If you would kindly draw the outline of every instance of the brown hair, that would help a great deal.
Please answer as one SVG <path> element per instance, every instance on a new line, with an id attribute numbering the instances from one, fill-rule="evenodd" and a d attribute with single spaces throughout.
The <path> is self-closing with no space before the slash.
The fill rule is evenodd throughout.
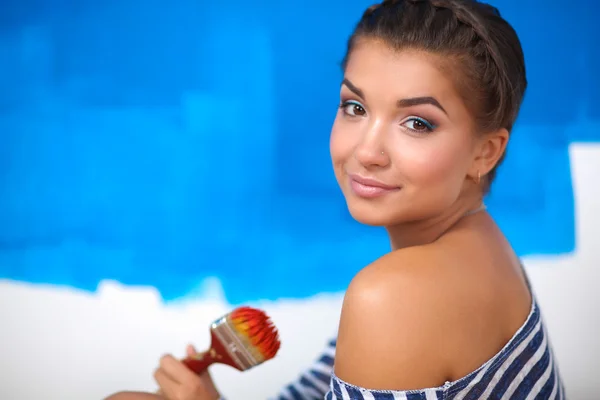
<path id="1" fill-rule="evenodd" d="M 367 8 L 347 43 L 347 51 L 342 64 L 345 69 L 353 48 L 360 38 L 381 40 L 396 50 L 408 48 L 427 51 L 445 56 L 455 67 L 457 86 L 469 108 L 473 113 L 479 132 L 490 132 L 503 128 L 510 132 L 517 118 L 527 85 L 524 57 L 518 36 L 509 23 L 501 17 L 497 9 L 487 4 L 474 0 L 387 0 Z M 497 165 L 488 173 L 487 180 L 488 188 L 495 175 Z"/>

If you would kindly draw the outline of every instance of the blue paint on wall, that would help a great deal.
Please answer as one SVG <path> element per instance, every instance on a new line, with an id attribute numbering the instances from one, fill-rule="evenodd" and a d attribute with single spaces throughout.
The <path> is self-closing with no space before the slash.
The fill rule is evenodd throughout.
<path id="1" fill-rule="evenodd" d="M 309 1 L 301 7 L 289 2 L 211 2 L 175 1 L 166 9 L 164 2 L 133 0 L 67 3 L 52 0 L 3 1 L 0 10 L 0 223 L 0 278 L 59 284 L 94 290 L 101 279 L 116 279 L 124 283 L 156 286 L 167 299 L 184 296 L 208 276 L 219 276 L 229 300 L 235 303 L 258 298 L 299 297 L 343 289 L 356 271 L 388 248 L 383 230 L 358 226 L 349 216 L 331 173 L 327 141 L 337 102 L 341 60 L 347 36 L 367 1 Z M 573 201 L 568 146 L 573 141 L 599 141 L 600 79 L 594 72 L 600 69 L 599 27 L 591 18 L 600 12 L 599 2 L 587 0 L 565 9 L 558 0 L 536 8 L 521 1 L 494 1 L 521 34 L 527 57 L 530 88 L 505 161 L 489 200 L 490 207 L 520 255 L 571 253 L 575 246 Z"/>

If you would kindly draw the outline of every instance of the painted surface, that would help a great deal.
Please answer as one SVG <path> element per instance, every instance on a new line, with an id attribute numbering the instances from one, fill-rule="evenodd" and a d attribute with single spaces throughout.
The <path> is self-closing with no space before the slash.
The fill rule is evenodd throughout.
<path id="1" fill-rule="evenodd" d="M 152 374 L 161 355 L 168 352 L 182 357 L 185 344 L 192 342 L 201 350 L 209 344 L 208 325 L 216 318 L 231 310 L 232 306 L 224 297 L 218 280 L 207 282 L 201 298 L 191 296 L 165 304 L 156 289 L 131 287 L 105 280 L 95 293 L 50 285 L 37 285 L 0 279 L 0 355 L 0 399 L 29 400 L 101 399 L 110 393 L 126 388 L 152 391 L 156 389 Z M 593 184 L 600 169 L 600 145 L 578 145 L 570 148 L 575 198 L 577 247 L 574 253 L 561 256 L 528 256 L 524 261 L 543 312 L 570 400 L 596 399 L 600 389 L 597 373 L 600 369 L 600 312 L 600 293 L 597 288 L 600 281 L 600 256 L 597 239 L 600 235 L 600 186 Z M 223 393 L 231 400 L 263 400 L 270 398 L 311 363 L 329 338 L 335 334 L 343 293 L 322 294 L 303 299 L 283 299 L 250 303 L 267 311 L 281 331 L 282 347 L 275 359 L 245 373 L 221 366 L 211 367 L 216 382 Z"/>
<path id="2" fill-rule="evenodd" d="M 178 0 L 166 8 L 164 2 L 133 0 L 105 1 L 7 0 L 0 3 L 0 278 L 1 364 L 11 371 L 0 379 L 0 399 L 32 399 L 97 398 L 124 387 L 153 389 L 151 372 L 163 351 L 179 352 L 192 337 L 202 347 L 207 324 L 234 305 L 249 302 L 269 309 L 283 333 L 282 356 L 247 375 L 216 368 L 215 377 L 233 398 L 264 399 L 306 366 L 336 328 L 341 292 L 356 271 L 388 249 L 383 231 L 358 225 L 349 217 L 330 168 L 327 136 L 336 111 L 345 39 L 368 1 L 280 2 L 262 0 L 218 2 Z M 516 27 L 525 48 L 530 85 L 522 112 L 488 204 L 533 276 L 569 389 L 575 399 L 600 391 L 597 381 L 589 371 L 600 370 L 598 298 L 598 237 L 600 109 L 600 25 L 593 19 L 600 11 L 596 0 L 585 0 L 570 8 L 555 0 L 542 3 L 499 0 L 493 2 Z M 66 371 L 75 378 L 65 382 Z"/>
<path id="3" fill-rule="evenodd" d="M 168 9 L 158 3 L 130 0 L 115 2 L 45 2 L 45 7 L 27 7 L 27 1 L 5 2 L 0 33 L 0 87 L 3 94 L 0 104 L 0 276 L 14 280 L 65 285 L 93 291 L 103 279 L 157 287 L 166 299 L 177 299 L 195 290 L 206 277 L 219 277 L 228 299 L 235 303 L 261 298 L 300 297 L 343 289 L 353 273 L 387 248 L 381 231 L 358 226 L 348 215 L 331 173 L 327 146 L 329 130 L 336 109 L 341 60 L 346 37 L 365 3 L 335 1 L 298 7 L 293 3 L 251 5 L 241 2 L 219 6 L 214 2 L 177 1 Z M 595 66 L 600 66 L 600 48 L 593 44 L 592 34 L 599 31 L 589 14 L 551 4 L 539 9 L 509 1 L 496 2 L 521 34 L 527 56 L 530 89 L 505 162 L 488 204 L 520 254 L 569 254 L 575 247 L 572 185 L 567 147 L 572 141 L 599 141 L 599 83 Z M 598 3 L 591 0 L 577 7 L 600 10 Z"/>

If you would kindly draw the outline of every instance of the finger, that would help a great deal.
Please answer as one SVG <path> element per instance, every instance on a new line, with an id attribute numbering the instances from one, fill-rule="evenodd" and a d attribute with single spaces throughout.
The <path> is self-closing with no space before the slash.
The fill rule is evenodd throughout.
<path id="1" fill-rule="evenodd" d="M 186 348 L 186 355 L 189 357 L 191 357 L 198 353 L 197 352 L 194 346 L 190 344 Z"/>
<path id="2" fill-rule="evenodd" d="M 196 374 L 192 371 L 180 361 L 176 359 L 170 355 L 166 355 L 161 358 L 160 365 L 160 369 L 164 371 L 170 378 L 178 383 L 187 384 L 194 383 L 197 378 Z"/>
<path id="3" fill-rule="evenodd" d="M 177 365 L 180 362 L 176 358 L 169 354 L 162 356 L 159 362 L 159 369 L 165 374 L 172 380 L 178 383 L 181 383 L 181 381 L 178 377 L 179 375 Z"/>
<path id="4" fill-rule="evenodd" d="M 154 373 L 154 378 L 159 387 L 157 394 L 163 398 L 170 399 L 176 399 L 175 394 L 176 394 L 179 383 L 175 381 L 162 369 L 158 368 Z"/>

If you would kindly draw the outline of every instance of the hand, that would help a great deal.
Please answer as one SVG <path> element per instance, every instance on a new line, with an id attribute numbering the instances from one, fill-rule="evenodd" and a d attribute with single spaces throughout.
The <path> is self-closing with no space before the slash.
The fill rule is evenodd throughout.
<path id="1" fill-rule="evenodd" d="M 180 361 L 170 355 L 166 355 L 161 358 L 159 368 L 154 372 L 154 377 L 160 388 L 159 394 L 167 400 L 218 400 L 220 396 L 216 388 L 208 371 L 198 375 L 193 372 Z M 187 356 L 192 356 L 197 353 L 191 345 L 187 347 Z"/>

